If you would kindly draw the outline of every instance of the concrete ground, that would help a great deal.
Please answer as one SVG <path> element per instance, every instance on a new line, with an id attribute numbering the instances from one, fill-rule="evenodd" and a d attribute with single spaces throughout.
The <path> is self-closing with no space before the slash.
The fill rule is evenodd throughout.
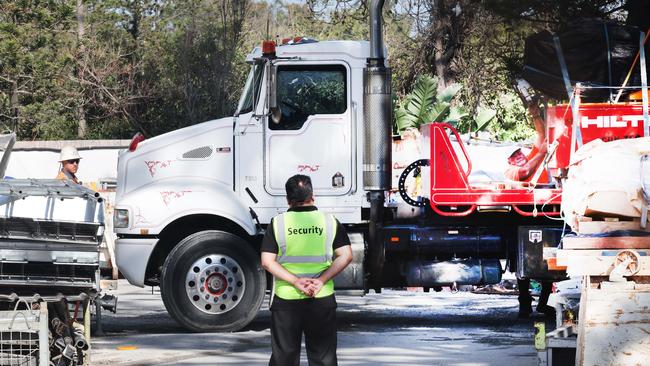
<path id="1" fill-rule="evenodd" d="M 381 294 L 372 293 L 364 297 L 338 296 L 338 346 L 339 364 L 345 365 L 536 365 L 537 361 L 533 341 L 533 320 L 517 320 L 517 296 L 443 292 L 431 293 L 399 291 L 385 291 Z M 241 332 L 224 334 L 212 333 L 188 333 L 171 319 L 165 310 L 158 289 L 152 294 L 151 288 L 141 289 L 120 281 L 116 294 L 119 298 L 117 314 L 103 312 L 105 335 L 92 337 L 91 364 L 97 365 L 267 365 L 270 352 L 270 313 L 267 306 L 268 301 L 253 322 Z M 304 346 L 302 360 L 306 366 Z"/>

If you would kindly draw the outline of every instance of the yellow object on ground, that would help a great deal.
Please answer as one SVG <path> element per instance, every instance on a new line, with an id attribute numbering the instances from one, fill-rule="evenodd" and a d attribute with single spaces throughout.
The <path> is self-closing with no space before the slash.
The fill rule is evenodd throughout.
<path id="1" fill-rule="evenodd" d="M 545 328 L 545 323 L 543 322 L 536 322 L 534 323 L 535 331 L 535 348 L 538 350 L 542 350 L 546 348 L 546 344 L 545 339 L 546 335 Z"/>
<path id="2" fill-rule="evenodd" d="M 138 347 L 134 346 L 127 345 L 125 346 L 119 346 L 118 345 L 117 350 L 124 351 L 128 351 L 137 350 Z"/>

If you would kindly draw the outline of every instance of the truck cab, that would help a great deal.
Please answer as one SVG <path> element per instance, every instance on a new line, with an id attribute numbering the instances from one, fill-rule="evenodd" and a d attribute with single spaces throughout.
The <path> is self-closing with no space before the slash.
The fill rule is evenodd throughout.
<path id="1" fill-rule="evenodd" d="M 284 185 L 288 177 L 299 173 L 310 174 L 319 209 L 334 213 L 343 223 L 360 223 L 364 192 L 359 187 L 361 152 L 362 120 L 362 79 L 369 48 L 368 42 L 356 41 L 332 41 L 326 42 L 300 41 L 295 44 L 277 46 L 275 59 L 265 64 L 261 63 L 262 52 L 258 47 L 247 57 L 251 70 L 234 122 L 234 159 L 235 169 L 234 190 L 245 205 L 254 209 L 263 225 L 268 223 L 273 216 L 286 210 L 286 203 Z M 275 110 L 269 113 L 268 98 L 271 93 L 275 94 Z"/>

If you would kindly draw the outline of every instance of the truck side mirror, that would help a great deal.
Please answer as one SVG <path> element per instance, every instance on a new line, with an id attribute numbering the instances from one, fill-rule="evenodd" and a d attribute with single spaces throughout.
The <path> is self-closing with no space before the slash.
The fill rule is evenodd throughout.
<path id="1" fill-rule="evenodd" d="M 270 60 L 266 65 L 267 84 L 268 106 L 268 110 L 272 121 L 276 124 L 280 122 L 281 114 L 280 109 L 277 104 L 276 78 L 277 72 L 277 68 Z"/>

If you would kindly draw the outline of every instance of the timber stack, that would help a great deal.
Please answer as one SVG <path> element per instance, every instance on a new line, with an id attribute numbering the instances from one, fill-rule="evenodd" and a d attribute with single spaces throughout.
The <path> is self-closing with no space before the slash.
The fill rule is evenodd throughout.
<path id="1" fill-rule="evenodd" d="M 612 364 L 621 365 L 637 365 L 646 363 L 650 356 L 650 340 L 647 336 L 650 332 L 650 227 L 647 216 L 650 193 L 650 166 L 648 158 L 650 151 L 650 140 L 646 138 L 608 142 L 594 141 L 576 151 L 565 187 L 563 205 L 565 220 L 576 234 L 563 237 L 562 248 L 557 251 L 557 266 L 566 268 L 568 277 L 581 279 L 582 285 L 577 327 L 576 365 Z"/>

